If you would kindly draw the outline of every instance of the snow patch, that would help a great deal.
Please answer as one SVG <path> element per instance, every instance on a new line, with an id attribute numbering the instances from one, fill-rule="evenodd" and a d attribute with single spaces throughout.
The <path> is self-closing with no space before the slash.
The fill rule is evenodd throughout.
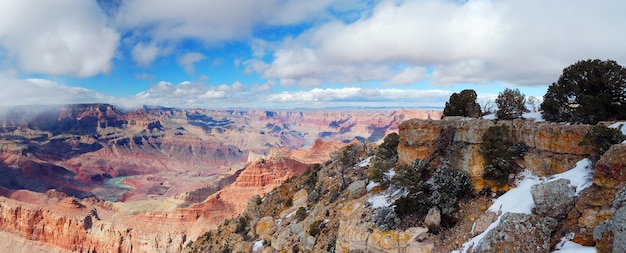
<path id="1" fill-rule="evenodd" d="M 595 253 L 596 251 L 595 247 L 591 247 L 583 246 L 574 242 L 570 241 L 574 238 L 574 233 L 571 233 L 561 238 L 559 243 L 555 246 L 556 251 L 552 251 L 552 253 Z"/>
<path id="2" fill-rule="evenodd" d="M 592 185 L 593 171 L 590 160 L 586 158 L 576 163 L 575 167 L 562 173 L 553 175 L 547 178 L 540 178 L 528 171 L 520 173 L 522 180 L 517 184 L 516 188 L 512 189 L 493 201 L 493 204 L 487 211 L 500 214 L 498 219 L 494 222 L 482 233 L 476 236 L 469 241 L 463 244 L 463 248 L 460 252 L 466 252 L 471 247 L 477 245 L 484 237 L 487 233 L 498 225 L 503 214 L 509 212 L 531 214 L 532 210 L 535 206 L 530 190 L 533 185 L 556 180 L 563 178 L 570 180 L 570 185 L 575 186 L 577 195 L 584 189 Z M 559 252 L 566 252 L 570 253 L 579 251 L 558 251 Z M 570 243 L 563 243 L 574 248 Z M 580 251 L 586 253 L 588 251 Z"/>
<path id="3" fill-rule="evenodd" d="M 376 187 L 380 185 L 380 183 L 376 182 L 370 181 L 366 187 L 367 192 L 369 192 Z"/>
<path id="4" fill-rule="evenodd" d="M 483 119 L 492 120 L 496 119 L 496 116 L 493 112 L 492 114 L 490 114 L 482 116 Z"/>
<path id="5" fill-rule="evenodd" d="M 263 246 L 264 240 L 259 240 L 261 241 L 256 241 L 254 242 L 252 251 L 259 251 L 261 250 Z"/>
<path id="6" fill-rule="evenodd" d="M 539 122 L 543 122 L 545 121 L 542 116 L 541 112 L 531 112 L 527 113 L 523 113 L 522 116 L 523 118 L 528 119 L 534 119 L 534 121 Z"/>
<path id="7" fill-rule="evenodd" d="M 615 123 L 610 125 L 609 127 L 612 128 L 619 130 L 623 133 L 622 134 L 626 135 L 626 127 L 624 127 L 626 124 L 626 122 L 617 122 Z"/>
<path id="8" fill-rule="evenodd" d="M 388 207 L 392 204 L 387 200 L 389 200 L 389 196 L 383 195 L 376 195 L 369 198 L 368 201 L 372 206 L 372 209 L 380 208 L 384 207 Z"/>
<path id="9" fill-rule="evenodd" d="M 362 161 L 358 163 L 358 166 L 361 167 L 366 167 L 370 165 L 370 161 L 375 157 L 373 156 L 369 156 L 371 157 L 366 158 Z"/>
<path id="10" fill-rule="evenodd" d="M 391 179 L 392 178 L 396 175 L 395 170 L 395 168 L 391 168 L 387 173 L 385 173 L 386 176 Z"/>

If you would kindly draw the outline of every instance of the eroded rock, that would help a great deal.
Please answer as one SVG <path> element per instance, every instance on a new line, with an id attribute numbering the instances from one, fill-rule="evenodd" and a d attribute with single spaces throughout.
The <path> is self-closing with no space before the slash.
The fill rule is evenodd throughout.
<path id="1" fill-rule="evenodd" d="M 531 194 L 536 206 L 534 210 L 534 213 L 541 216 L 547 216 L 559 219 L 565 218 L 570 210 L 573 206 L 575 199 L 575 187 L 571 185 L 569 179 L 559 179 L 557 180 L 531 186 Z"/>
<path id="2" fill-rule="evenodd" d="M 479 244 L 472 251 L 476 253 L 489 252 L 550 252 L 550 243 L 551 235 L 557 224 L 556 219 L 549 217 L 541 217 L 537 215 L 514 213 L 505 213 L 501 218 L 500 223 L 494 229 L 490 230 Z"/>

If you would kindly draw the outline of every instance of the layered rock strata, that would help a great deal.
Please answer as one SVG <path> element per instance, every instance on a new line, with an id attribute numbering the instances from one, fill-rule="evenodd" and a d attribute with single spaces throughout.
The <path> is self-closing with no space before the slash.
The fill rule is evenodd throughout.
<path id="1" fill-rule="evenodd" d="M 449 162 L 449 166 L 467 171 L 470 176 L 475 180 L 481 177 L 484 172 L 484 161 L 482 156 L 479 152 L 483 134 L 492 126 L 499 125 L 508 125 L 514 141 L 522 141 L 528 146 L 529 151 L 520 162 L 520 166 L 540 175 L 548 175 L 560 173 L 570 168 L 577 162 L 590 154 L 590 148 L 579 145 L 590 128 L 590 125 L 569 125 L 526 120 L 498 121 L 479 119 L 448 117 L 439 121 L 416 119 L 407 120 L 399 126 L 400 143 L 398 147 L 399 164 L 410 164 L 416 159 L 424 160 L 430 158 L 437 152 Z"/>

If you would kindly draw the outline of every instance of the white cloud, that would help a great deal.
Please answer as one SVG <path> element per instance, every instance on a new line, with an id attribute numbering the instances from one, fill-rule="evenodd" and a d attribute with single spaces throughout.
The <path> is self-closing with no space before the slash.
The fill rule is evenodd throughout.
<path id="1" fill-rule="evenodd" d="M 146 68 L 149 67 L 159 54 L 159 49 L 156 44 L 152 43 L 146 43 L 140 42 L 133 47 L 131 52 L 131 56 L 133 60 L 138 66 Z"/>
<path id="2" fill-rule="evenodd" d="M 601 2 L 556 0 L 548 2 L 537 0 L 472 0 L 465 2 L 432 0 L 414 1 L 405 0 L 395 1 L 380 1 L 369 15 L 365 15 L 355 22 L 347 23 L 336 21 L 323 24 L 304 33 L 298 37 L 285 39 L 273 54 L 274 58 L 263 74 L 268 78 L 277 78 L 293 85 L 305 80 L 316 79 L 326 81 L 375 81 L 386 80 L 388 84 L 409 83 L 422 77 L 416 72 L 397 71 L 399 66 L 410 66 L 418 70 L 427 67 L 433 67 L 431 84 L 445 86 L 461 83 L 485 84 L 496 82 L 503 82 L 518 85 L 546 85 L 556 80 L 563 68 L 579 60 L 591 58 L 614 59 L 620 62 L 626 62 L 626 48 L 622 45 L 626 38 L 626 33 L 617 32 L 626 30 L 622 12 L 626 7 L 626 2 L 615 0 Z"/>
<path id="3" fill-rule="evenodd" d="M 195 63 L 199 62 L 205 59 L 207 57 L 203 54 L 198 52 L 189 52 L 178 57 L 177 59 L 177 63 L 184 68 L 185 72 L 189 75 L 195 75 L 196 72 L 195 67 Z"/>
<path id="4" fill-rule="evenodd" d="M 45 79 L 18 79 L 13 76 L 0 73 L 0 83 L 2 83 L 2 91 L 0 94 L 0 106 L 27 105 L 49 105 L 75 103 L 94 103 L 108 101 L 115 101 L 113 97 L 87 89 L 72 87 L 61 85 L 53 81 Z"/>
<path id="5" fill-rule="evenodd" d="M 254 29 L 260 26 L 271 26 L 290 25 L 319 20 L 328 19 L 334 6 L 345 8 L 345 2 L 356 2 L 356 0 L 328 0 L 310 1 L 288 0 L 267 0 L 233 1 L 218 0 L 200 1 L 140 0 L 123 1 L 116 19 L 117 25 L 125 30 L 146 36 L 158 42 L 169 41 L 178 41 L 182 39 L 193 39 L 200 40 L 208 44 L 214 44 L 226 41 L 247 39 L 251 37 Z"/>
<path id="6" fill-rule="evenodd" d="M 428 77 L 427 69 L 423 67 L 407 67 L 400 71 L 388 81 L 383 83 L 385 85 L 402 85 L 411 84 L 423 80 Z"/>
<path id="7" fill-rule="evenodd" d="M 108 73 L 111 69 L 111 61 L 114 56 L 119 40 L 119 34 L 113 29 L 107 25 L 106 17 L 98 6 L 95 1 L 72 0 L 52 1 L 38 1 L 26 0 L 22 1 L 0 1 L 0 45 L 6 52 L 9 61 L 14 61 L 23 72 L 62 75 L 70 75 L 82 77 L 95 75 L 101 73 Z"/>
<path id="8" fill-rule="evenodd" d="M 309 102 L 318 103 L 326 103 L 331 102 L 336 103 L 353 102 L 354 104 L 367 105 L 383 104 L 389 106 L 411 104 L 414 106 L 440 106 L 446 102 L 452 92 L 443 90 L 426 90 L 404 89 L 388 89 L 370 88 L 368 89 L 356 87 L 345 87 L 347 88 L 330 89 L 332 88 L 322 89 L 316 88 L 311 90 L 291 92 L 284 92 L 273 94 L 267 97 L 267 102 L 294 103 L 305 103 Z"/>

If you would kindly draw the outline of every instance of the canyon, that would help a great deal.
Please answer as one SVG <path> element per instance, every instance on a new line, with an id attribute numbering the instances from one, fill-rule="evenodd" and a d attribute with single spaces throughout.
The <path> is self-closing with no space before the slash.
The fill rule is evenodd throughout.
<path id="1" fill-rule="evenodd" d="M 408 119 L 399 125 L 398 164 L 410 164 L 417 159 L 422 160 L 434 157 L 449 167 L 467 172 L 473 186 L 474 197 L 460 201 L 454 227 L 434 231 L 426 224 L 433 221 L 429 210 L 424 221 L 404 221 L 396 228 L 380 228 L 375 219 L 394 217 L 384 213 L 376 218 L 389 199 L 401 192 L 399 188 L 384 189 L 368 180 L 367 174 L 373 165 L 377 147 L 371 143 L 357 143 L 341 149 L 328 161 L 314 170 L 287 181 L 258 201 L 249 203 L 238 218 L 227 220 L 217 228 L 197 238 L 184 248 L 185 252 L 214 252 L 224 250 L 235 252 L 500 252 L 517 249 L 521 252 L 554 252 L 566 242 L 579 244 L 573 248 L 586 252 L 620 252 L 624 247 L 624 207 L 626 179 L 623 172 L 626 167 L 626 143 L 615 144 L 596 161 L 589 160 L 593 153 L 589 146 L 579 145 L 593 125 L 550 123 L 531 119 L 499 120 L 447 117 L 441 120 Z M 513 185 L 499 186 L 483 178 L 485 161 L 479 151 L 482 143 L 482 136 L 490 127 L 507 125 L 513 140 L 526 143 L 528 151 L 515 162 L 524 172 L 511 179 Z M 534 178 L 538 183 L 528 188 L 528 197 L 532 203 L 527 214 L 503 211 L 501 206 L 496 206 L 494 202 L 511 191 L 515 208 L 526 208 L 520 189 L 514 188 L 516 183 L 527 182 L 525 177 Z M 468 244 L 483 232 L 487 233 L 483 244 Z M 551 180 L 556 176 L 568 174 L 570 179 Z M 604 122 L 624 131 L 623 125 Z M 572 186 L 574 180 L 585 187 Z M 581 174 L 572 173 L 573 169 L 585 172 Z M 276 204 L 286 202 L 292 205 Z"/>
<path id="2" fill-rule="evenodd" d="M 105 103 L 61 106 L 2 108 L 0 114 L 0 236 L 19 239 L 2 241 L 0 248 L 13 252 L 30 252 L 50 246 L 58 252 L 178 252 L 191 240 L 216 227 L 225 219 L 234 217 L 245 209 L 251 196 L 264 195 L 288 179 L 306 172 L 329 159 L 331 153 L 351 143 L 380 141 L 387 133 L 398 131 L 400 123 L 410 118 L 439 119 L 442 112 L 430 110 L 403 110 L 269 111 L 185 109 L 158 107 L 145 107 L 131 111 L 123 111 Z"/>

